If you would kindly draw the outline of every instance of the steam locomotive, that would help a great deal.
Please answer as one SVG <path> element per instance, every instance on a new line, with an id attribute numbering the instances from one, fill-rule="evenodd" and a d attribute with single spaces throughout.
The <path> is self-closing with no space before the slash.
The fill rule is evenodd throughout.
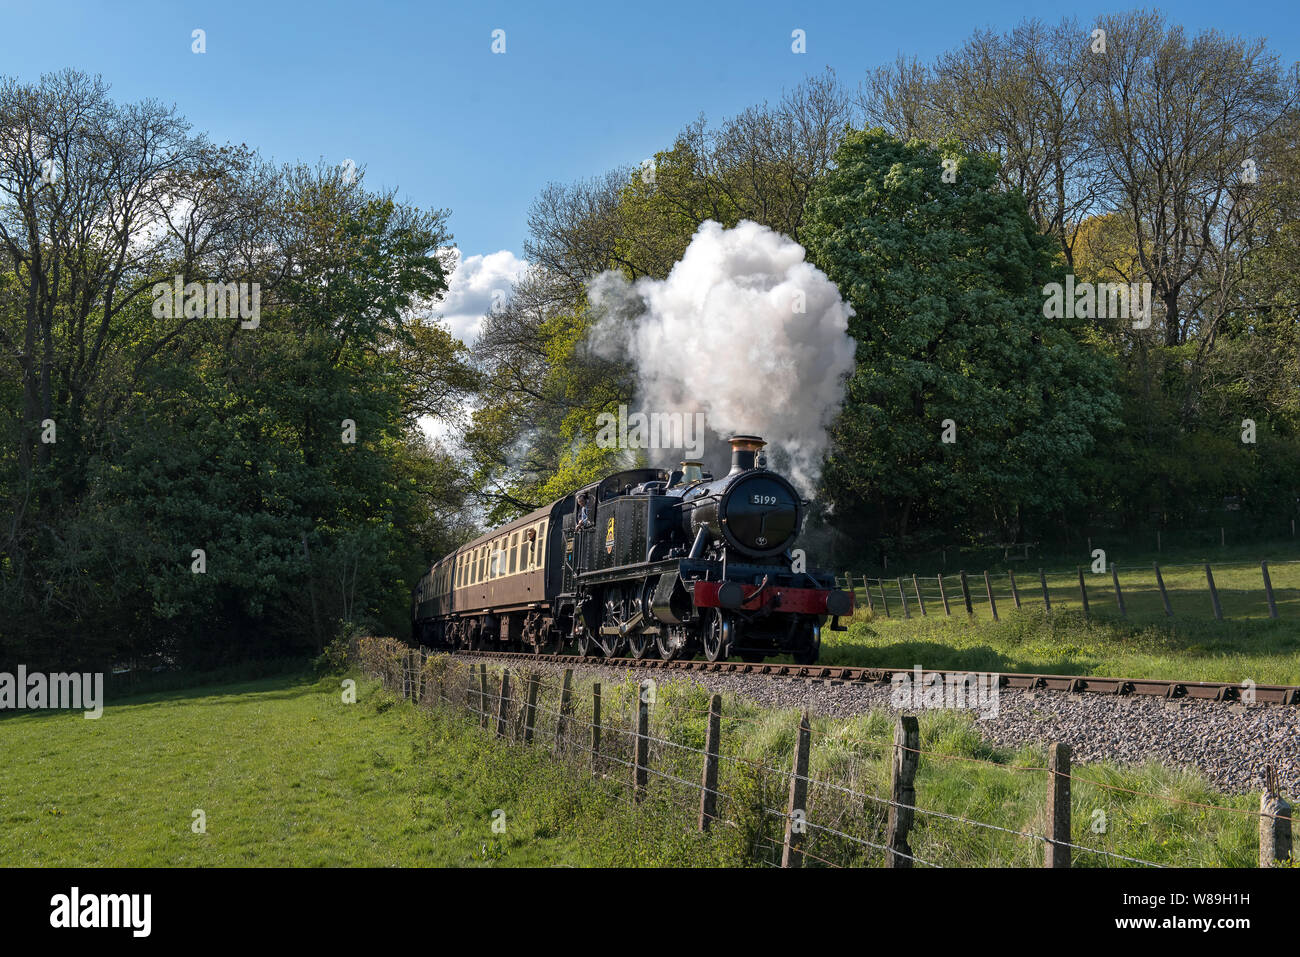
<path id="1" fill-rule="evenodd" d="M 679 658 L 701 654 L 711 662 L 737 656 L 748 662 L 785 654 L 806 665 L 818 660 L 822 627 L 829 616 L 832 630 L 843 630 L 838 618 L 853 614 L 853 593 L 836 588 L 832 573 L 803 569 L 802 554 L 793 552 L 806 506 L 788 479 L 766 468 L 760 453 L 766 443 L 757 436 L 733 436 L 731 472 L 716 480 L 696 461 L 686 461 L 673 471 L 647 468 L 621 471 L 484 535 L 435 563 L 416 585 L 412 601 L 412 640 L 428 647 L 555 652 L 571 645 L 579 655 Z"/>

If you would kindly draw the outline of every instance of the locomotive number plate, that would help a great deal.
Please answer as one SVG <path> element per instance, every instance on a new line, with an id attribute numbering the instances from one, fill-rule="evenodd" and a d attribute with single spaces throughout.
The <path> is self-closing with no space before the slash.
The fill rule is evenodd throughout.
<path id="1" fill-rule="evenodd" d="M 756 505 L 774 505 L 778 504 L 777 496 L 773 495 L 755 494 L 751 494 L 750 499 L 751 504 Z"/>

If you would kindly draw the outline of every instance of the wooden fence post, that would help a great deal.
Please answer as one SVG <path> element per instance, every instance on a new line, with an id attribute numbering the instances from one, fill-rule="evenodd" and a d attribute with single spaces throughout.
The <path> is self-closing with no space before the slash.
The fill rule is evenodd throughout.
<path id="1" fill-rule="evenodd" d="M 986 591 L 993 619 L 995 622 L 999 620 L 995 599 L 991 587 L 991 580 L 988 571 L 984 570 L 984 578 L 986 586 Z"/>
<path id="2" fill-rule="evenodd" d="M 1080 587 L 1083 610 L 1086 618 L 1090 617 L 1090 609 L 1082 566 L 1077 566 L 1079 587 Z"/>
<path id="3" fill-rule="evenodd" d="M 940 572 L 937 577 L 938 581 L 938 587 L 944 608 L 945 614 L 950 616 L 951 612 L 950 611 L 949 601 L 943 586 L 943 576 Z"/>
<path id="4" fill-rule="evenodd" d="M 912 850 L 907 839 L 914 817 L 915 795 L 915 776 L 919 763 L 919 726 L 916 716 L 899 715 L 895 727 L 893 756 L 891 770 L 891 792 L 887 823 L 887 848 L 886 866 L 892 868 L 910 868 L 912 864 Z"/>
<path id="5" fill-rule="evenodd" d="M 637 801 L 644 797 L 648 778 L 648 753 L 649 741 L 648 737 L 649 709 L 648 692 L 652 684 L 649 680 L 644 680 L 639 684 L 638 705 L 636 715 L 634 761 L 634 790 Z"/>
<path id="6" fill-rule="evenodd" d="M 705 746 L 705 752 L 698 829 L 702 832 L 708 831 L 712 821 L 716 816 L 720 722 L 721 695 L 716 693 L 711 696 Z"/>
<path id="7" fill-rule="evenodd" d="M 923 598 L 919 588 L 919 581 L 917 575 L 914 573 L 912 577 L 913 580 L 914 590 L 919 608 L 923 617 L 926 617 L 927 614 Z"/>
<path id="8" fill-rule="evenodd" d="M 907 600 L 902 583 L 901 578 L 897 578 L 896 581 L 905 618 L 910 619 L 911 615 Z"/>
<path id="9" fill-rule="evenodd" d="M 1126 618 L 1126 608 L 1119 581 L 1116 564 L 1112 561 L 1111 566 L 1112 578 L 1119 611 L 1121 618 Z"/>
<path id="10" fill-rule="evenodd" d="M 1292 806 L 1276 794 L 1269 793 L 1266 789 L 1261 795 L 1259 826 L 1259 867 L 1268 868 L 1287 863 L 1292 854 L 1291 816 Z"/>
<path id="11" fill-rule="evenodd" d="M 1045 577 L 1044 569 L 1040 567 L 1040 581 L 1045 609 L 1049 613 L 1051 610 L 1051 601 Z"/>
<path id="12" fill-rule="evenodd" d="M 886 617 L 891 617 L 891 615 L 882 578 L 877 580 L 880 587 L 881 598 Z"/>
<path id="13" fill-rule="evenodd" d="M 874 616 L 874 603 L 869 581 L 865 575 L 863 575 L 863 585 L 869 610 Z"/>
<path id="14" fill-rule="evenodd" d="M 1049 755 L 1049 776 L 1046 812 L 1050 839 L 1045 845 L 1045 868 L 1069 868 L 1071 864 L 1071 791 L 1070 787 L 1071 753 L 1068 745 L 1057 743 L 1052 745 Z"/>
<path id="15" fill-rule="evenodd" d="M 802 866 L 803 855 L 801 849 L 806 829 L 807 812 L 806 803 L 808 780 L 807 776 L 810 746 L 810 723 L 809 714 L 806 708 L 802 713 L 794 757 L 786 818 L 782 862 L 782 868 L 798 868 Z"/>
<path id="16" fill-rule="evenodd" d="M 498 737 L 505 737 L 508 715 L 510 673 L 508 668 L 502 670 L 499 707 L 497 719 L 496 733 Z"/>
<path id="17" fill-rule="evenodd" d="M 1269 572 L 1267 564 L 1267 561 L 1261 561 L 1261 566 L 1270 618 L 1276 619 L 1278 615 Z"/>
<path id="18" fill-rule="evenodd" d="M 1022 608 L 1021 600 L 1018 591 L 1013 568 L 1008 570 L 1009 575 L 1011 591 L 1014 604 L 1017 609 Z"/>
<path id="19" fill-rule="evenodd" d="M 1206 562 L 1205 569 L 1208 585 L 1216 620 L 1223 620 L 1223 614 L 1222 609 L 1212 573 L 1210 564 Z"/>
<path id="20" fill-rule="evenodd" d="M 489 725 L 489 716 L 487 667 L 485 661 L 479 665 L 480 702 L 481 728 L 487 729 Z"/>
<path id="21" fill-rule="evenodd" d="M 1160 592 L 1165 613 L 1167 617 L 1173 617 L 1173 613 L 1158 562 L 1154 562 L 1153 565 L 1158 586 Z"/>
<path id="22" fill-rule="evenodd" d="M 530 671 L 528 678 L 525 712 L 524 741 L 525 745 L 530 745 L 533 741 L 537 699 L 539 687 L 539 674 Z"/>
<path id="23" fill-rule="evenodd" d="M 593 775 L 598 775 L 601 738 L 601 682 L 593 682 L 593 709 L 591 743 L 591 766 Z"/>
<path id="24" fill-rule="evenodd" d="M 959 575 L 960 581 L 966 612 L 969 616 L 973 616 L 973 606 L 967 576 L 965 570 L 960 570 Z"/>
<path id="25" fill-rule="evenodd" d="M 555 743 L 555 749 L 558 750 L 563 747 L 565 733 L 571 709 L 571 694 L 573 674 L 573 669 L 569 668 L 564 671 L 556 728 Z"/>

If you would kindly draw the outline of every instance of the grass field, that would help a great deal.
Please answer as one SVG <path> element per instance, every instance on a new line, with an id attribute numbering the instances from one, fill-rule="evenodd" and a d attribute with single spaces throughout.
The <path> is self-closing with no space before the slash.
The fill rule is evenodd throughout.
<path id="1" fill-rule="evenodd" d="M 588 834 L 561 826 L 581 807 L 594 823 L 621 812 L 610 797 L 533 754 L 487 750 L 462 724 L 395 706 L 393 698 L 367 685 L 357 705 L 342 704 L 338 678 L 317 682 L 294 677 L 152 696 L 110 705 L 99 721 L 61 712 L 16 715 L 0 720 L 0 750 L 7 766 L 0 782 L 0 864 L 30 866 L 274 866 L 278 865 L 459 866 L 487 863 L 508 856 L 511 863 L 533 865 L 602 863 L 602 845 Z M 508 829 L 501 837 L 491 832 L 492 811 L 509 807 Z M 206 814 L 206 834 L 192 832 L 195 809 Z"/>
<path id="2" fill-rule="evenodd" d="M 1103 619 L 1125 619 L 1135 624 L 1162 623 L 1172 620 L 1215 619 L 1204 564 L 1179 563 L 1159 566 L 1173 617 L 1166 615 L 1153 566 L 1115 566 L 1126 614 L 1122 617 L 1109 565 L 1103 574 L 1083 567 L 1090 614 Z M 1259 562 L 1210 565 L 1225 620 L 1268 620 L 1269 611 Z M 1045 607 L 1038 568 L 1013 568 L 990 573 L 990 583 L 999 614 L 1015 608 L 1010 575 L 1015 574 L 1016 589 L 1023 606 L 1041 609 Z M 1289 620 L 1300 625 L 1300 561 L 1270 563 L 1269 570 L 1279 620 Z M 1084 611 L 1077 569 L 1044 571 L 1052 609 Z M 920 616 L 916 593 L 918 586 L 928 614 L 943 615 L 943 598 L 934 572 L 922 577 L 914 585 L 910 572 L 901 576 L 910 614 Z M 873 580 L 871 591 L 877 614 L 884 617 L 886 603 L 891 617 L 904 615 L 897 578 L 885 578 L 883 599 L 880 585 Z M 981 572 L 968 572 L 968 584 L 976 613 L 989 616 L 988 590 Z M 943 590 L 953 611 L 965 610 L 959 577 L 955 573 L 944 575 Z M 867 607 L 866 592 L 860 576 L 854 576 L 854 590 L 860 606 Z"/>
<path id="3" fill-rule="evenodd" d="M 944 575 L 943 586 L 951 613 L 946 615 L 937 577 L 901 576 L 910 618 L 906 618 L 896 579 L 885 580 L 883 598 L 878 583 L 872 582 L 874 612 L 869 611 L 861 578 L 854 581 L 858 612 L 845 633 L 823 632 L 823 662 L 900 667 L 921 664 L 927 667 L 1231 681 L 1250 679 L 1259 684 L 1300 684 L 1300 562 L 1284 560 L 1269 564 L 1278 618 L 1270 618 L 1258 562 L 1211 565 L 1225 620 L 1215 620 L 1203 565 L 1185 563 L 1160 566 L 1173 617 L 1166 615 L 1153 568 L 1117 566 L 1126 615 L 1121 615 L 1111 573 L 1083 572 L 1090 607 L 1085 617 L 1077 570 L 1046 572 L 1051 611 L 1046 610 L 1038 569 L 1021 568 L 989 574 L 1000 621 L 994 621 L 983 574 L 967 574 L 974 615 L 967 617 L 958 575 Z M 1013 570 L 1022 607 L 1016 608 L 1010 583 Z M 926 614 L 915 596 L 918 586 Z"/>
<path id="4" fill-rule="evenodd" d="M 731 697 L 724 702 L 724 739 L 734 760 L 724 761 L 722 813 L 732 823 L 706 836 L 694 832 L 696 791 L 681 800 L 669 778 L 655 776 L 648 801 L 633 806 L 620 772 L 594 781 L 581 768 L 554 760 L 546 750 L 498 743 L 465 720 L 464 712 L 419 710 L 369 681 L 361 680 L 357 705 L 342 704 L 338 681 L 285 677 L 114 703 L 97 722 L 61 712 L 0 719 L 6 773 L 0 786 L 0 862 L 9 865 L 230 866 L 315 865 L 426 866 L 527 865 L 614 866 L 771 864 L 782 822 L 765 809 L 783 806 L 784 773 L 754 775 L 753 768 L 789 768 L 797 714 L 765 710 Z M 1076 843 L 1161 863 L 1250 866 L 1255 856 L 1255 821 L 1250 815 L 1178 806 L 1170 798 L 1249 810 L 1258 798 L 1215 794 L 1195 775 L 1162 768 L 1082 767 L 1074 798 Z M 929 711 L 920 717 L 924 756 L 916 783 L 919 805 L 1015 830 L 1041 832 L 1044 800 L 1041 747 L 1005 752 L 988 747 L 965 714 Z M 808 817 L 879 840 L 883 808 L 844 796 L 843 787 L 873 795 L 887 792 L 892 717 L 876 713 L 848 721 L 815 720 L 810 775 L 833 786 L 815 786 Z M 911 842 L 918 857 L 947 865 L 1040 865 L 1041 842 L 919 814 Z M 651 731 L 696 748 L 702 743 L 704 692 L 696 686 L 662 684 Z M 823 835 L 811 847 L 846 863 L 879 866 L 880 853 Z M 677 749 L 658 769 L 687 781 L 699 779 L 692 751 Z M 622 699 L 635 700 L 635 683 L 605 686 L 611 722 Z M 206 812 L 206 834 L 192 832 L 195 809 Z M 1105 859 L 1080 852 L 1075 866 L 1100 866 Z M 493 811 L 504 812 L 505 832 L 492 831 Z M 1099 810 L 1107 820 L 1103 834 L 1091 830 Z"/>

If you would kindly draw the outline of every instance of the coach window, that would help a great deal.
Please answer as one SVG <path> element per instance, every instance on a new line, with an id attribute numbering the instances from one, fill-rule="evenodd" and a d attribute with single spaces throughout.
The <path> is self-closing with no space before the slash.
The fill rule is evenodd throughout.
<path id="1" fill-rule="evenodd" d="M 509 541 L 509 565 L 508 570 L 509 574 L 514 574 L 517 570 L 518 545 L 519 533 L 515 532 L 511 534 Z"/>

